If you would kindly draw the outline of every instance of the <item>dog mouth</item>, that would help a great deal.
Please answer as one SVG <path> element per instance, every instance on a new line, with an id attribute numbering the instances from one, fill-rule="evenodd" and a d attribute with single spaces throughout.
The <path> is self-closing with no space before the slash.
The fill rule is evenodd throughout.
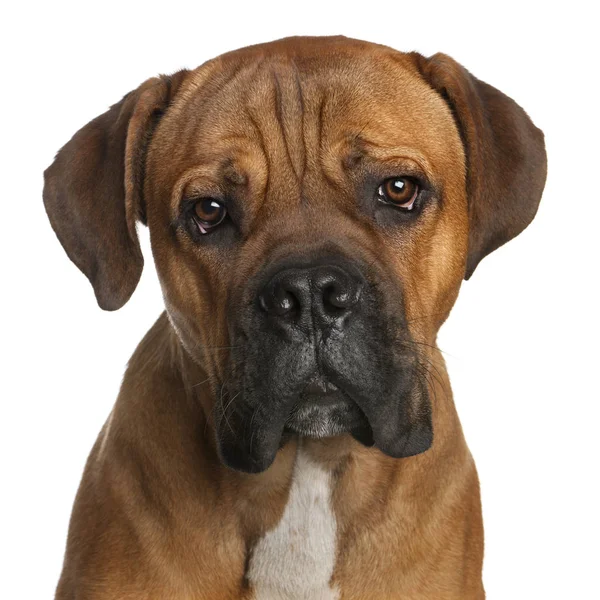
<path id="1" fill-rule="evenodd" d="M 378 286 L 368 283 L 355 262 L 335 256 L 294 265 L 263 275 L 257 283 L 258 295 L 252 290 L 253 300 L 230 327 L 233 348 L 230 358 L 230 377 L 217 405 L 216 434 L 218 449 L 222 462 L 234 469 L 255 474 L 268 469 L 279 451 L 292 436 L 320 439 L 349 435 L 365 446 L 372 446 L 392 458 L 404 458 L 426 451 L 431 445 L 433 437 L 430 405 L 426 383 L 420 375 L 418 357 L 409 343 L 410 333 L 404 322 L 396 288 L 383 276 L 377 278 Z M 395 310 L 383 308 L 390 305 L 393 295 Z"/>
<path id="2" fill-rule="evenodd" d="M 405 458 L 425 451 L 431 446 L 433 434 L 427 388 L 411 369 L 388 373 L 387 382 L 378 369 L 362 370 L 357 378 L 355 365 L 335 361 L 342 368 L 334 370 L 326 359 L 318 371 L 327 375 L 315 375 L 315 360 L 301 361 L 297 355 L 281 353 L 274 358 L 281 363 L 260 362 L 271 376 L 270 385 L 249 388 L 250 394 L 242 395 L 234 390 L 227 390 L 217 418 L 216 438 L 220 456 L 224 463 L 233 469 L 250 473 L 264 472 L 273 462 L 278 451 L 294 436 L 322 439 L 348 434 L 364 446 L 373 446 L 392 458 Z M 304 358 L 314 356 L 309 347 Z M 240 398 L 240 402 L 233 402 L 227 397 Z"/>
<path id="3" fill-rule="evenodd" d="M 372 431 L 367 419 L 360 407 L 346 394 L 342 390 L 323 375 L 319 374 L 313 377 L 303 390 L 299 398 L 294 404 L 285 422 L 284 433 L 297 435 L 319 439 L 350 433 L 364 445 L 373 445 Z"/>

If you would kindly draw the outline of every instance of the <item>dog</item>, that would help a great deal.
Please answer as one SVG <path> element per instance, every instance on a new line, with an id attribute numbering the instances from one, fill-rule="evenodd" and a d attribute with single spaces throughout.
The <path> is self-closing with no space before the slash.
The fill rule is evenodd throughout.
<path id="1" fill-rule="evenodd" d="M 144 266 L 135 224 L 147 224 L 166 309 L 135 351 L 126 371 L 118 399 L 91 452 L 73 509 L 63 570 L 56 593 L 57 600 L 230 600 L 482 599 L 483 532 L 477 471 L 462 432 L 436 336 L 454 303 L 463 280 L 471 277 L 481 259 L 521 232 L 535 216 L 545 182 L 546 160 L 543 134 L 512 99 L 478 79 L 444 53 L 426 57 L 344 37 L 295 37 L 246 48 L 217 57 L 194 70 L 149 79 L 75 134 L 45 172 L 44 202 L 52 226 L 69 257 L 90 280 L 101 309 L 116 310 L 128 301 Z"/>

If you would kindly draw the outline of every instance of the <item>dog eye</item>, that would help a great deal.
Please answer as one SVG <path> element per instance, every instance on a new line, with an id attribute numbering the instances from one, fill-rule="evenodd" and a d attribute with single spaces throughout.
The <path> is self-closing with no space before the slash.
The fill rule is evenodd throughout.
<path id="1" fill-rule="evenodd" d="M 213 198 L 204 198 L 197 201 L 194 206 L 194 219 L 201 233 L 205 234 L 222 223 L 227 215 L 227 210 L 223 203 Z"/>
<path id="2" fill-rule="evenodd" d="M 413 179 L 406 177 L 397 177 L 387 179 L 377 188 L 377 199 L 382 202 L 390 204 L 403 210 L 409 211 L 413 209 L 419 190 L 419 185 Z"/>

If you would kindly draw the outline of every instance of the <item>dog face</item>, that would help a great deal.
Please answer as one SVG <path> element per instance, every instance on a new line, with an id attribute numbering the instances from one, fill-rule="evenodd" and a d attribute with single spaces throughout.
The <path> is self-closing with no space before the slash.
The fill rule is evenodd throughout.
<path id="1" fill-rule="evenodd" d="M 342 38 L 294 38 L 229 53 L 195 70 L 148 81 L 75 135 L 46 173 L 45 203 L 53 226 L 72 259 L 91 278 L 101 307 L 113 309 L 123 304 L 134 290 L 143 264 L 135 232 L 136 219 L 147 223 L 169 318 L 187 352 L 208 374 L 210 389 L 204 408 L 211 416 L 221 457 L 228 466 L 255 473 L 270 466 L 280 445 L 292 434 L 325 437 L 347 433 L 395 458 L 427 451 L 433 440 L 425 351 L 452 307 L 463 278 L 470 275 L 481 258 L 521 231 L 535 215 L 545 177 L 543 137 L 517 105 L 443 55 L 428 58 Z"/>

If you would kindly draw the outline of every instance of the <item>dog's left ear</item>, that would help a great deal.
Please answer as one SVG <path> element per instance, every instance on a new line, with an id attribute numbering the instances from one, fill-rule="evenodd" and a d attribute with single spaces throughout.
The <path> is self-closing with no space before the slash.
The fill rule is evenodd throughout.
<path id="1" fill-rule="evenodd" d="M 126 303 L 136 287 L 141 275 L 143 260 L 136 231 L 136 220 L 145 221 L 145 211 L 142 194 L 145 158 L 153 131 L 187 74 L 185 69 L 171 76 L 163 76 L 147 80 L 104 113 L 80 129 L 58 153 L 53 163 L 45 172 L 44 203 L 52 226 L 69 257 L 90 280 L 100 307 L 106 310 L 116 310 Z"/>
<path id="2" fill-rule="evenodd" d="M 543 133 L 534 125 L 523 109 L 511 99 L 493 87 L 477 79 L 449 56 L 438 54 L 428 58 L 413 52 L 413 57 L 422 76 L 450 105 L 459 129 L 465 149 L 467 164 L 467 190 L 469 205 L 469 245 L 465 279 L 469 279 L 481 259 L 520 233 L 532 220 L 536 213 L 546 179 L 546 156 Z"/>

